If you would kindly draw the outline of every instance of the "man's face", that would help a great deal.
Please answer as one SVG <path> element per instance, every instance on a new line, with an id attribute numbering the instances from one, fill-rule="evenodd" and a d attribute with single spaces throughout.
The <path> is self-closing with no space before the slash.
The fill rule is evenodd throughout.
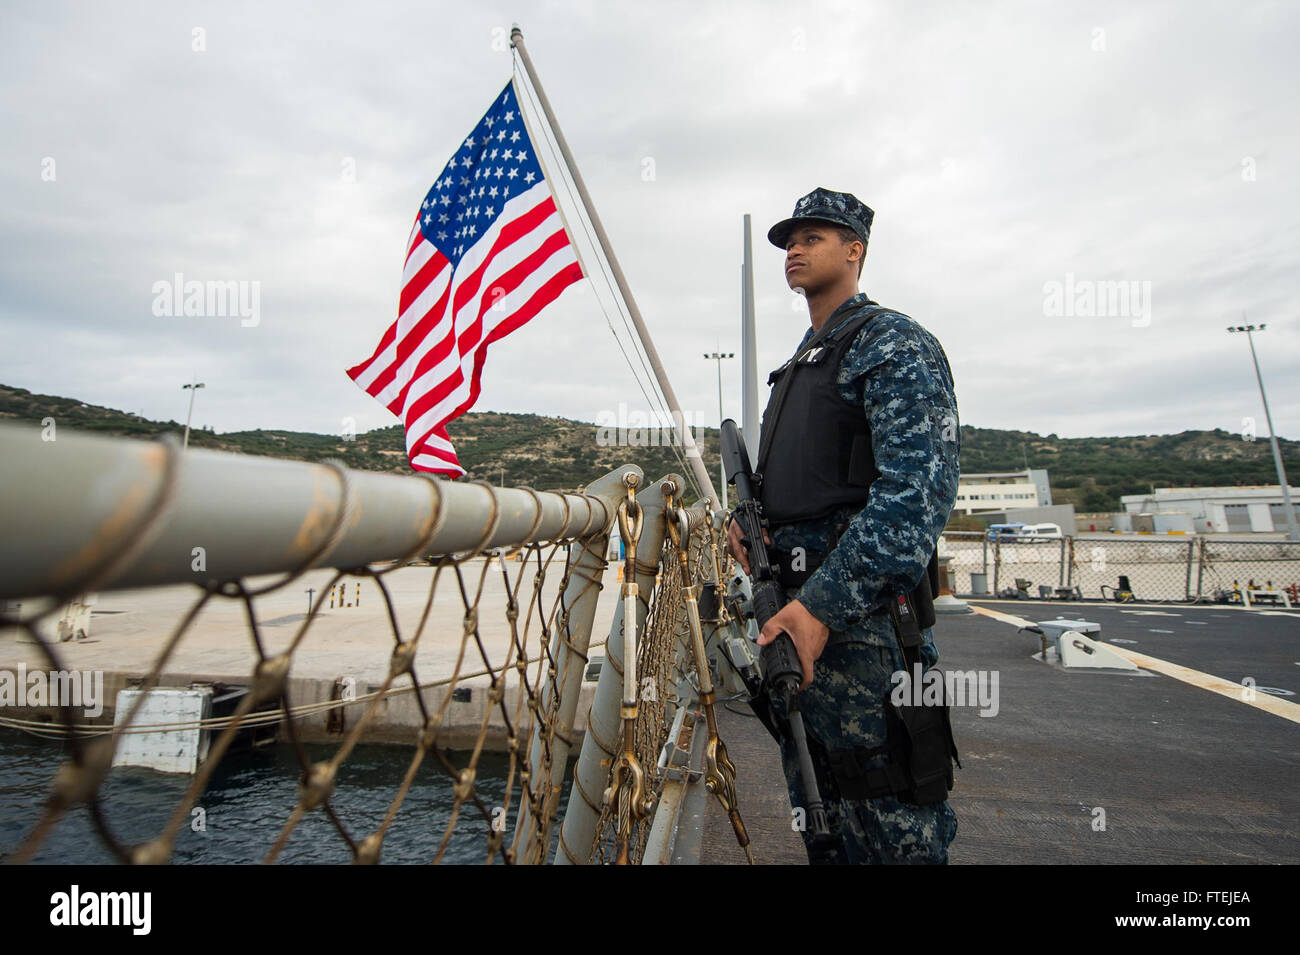
<path id="1" fill-rule="evenodd" d="M 855 244 L 861 247 L 861 242 L 845 242 L 833 224 L 814 221 L 796 226 L 790 233 L 786 242 L 785 276 L 790 289 L 802 289 L 806 295 L 814 294 L 821 289 L 843 279 L 846 269 L 856 275 L 861 251 L 853 259 Z"/>

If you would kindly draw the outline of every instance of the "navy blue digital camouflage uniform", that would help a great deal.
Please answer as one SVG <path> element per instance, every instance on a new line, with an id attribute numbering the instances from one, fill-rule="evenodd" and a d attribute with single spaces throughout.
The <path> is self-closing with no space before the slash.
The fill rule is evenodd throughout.
<path id="1" fill-rule="evenodd" d="M 827 646 L 815 664 L 813 683 L 798 696 L 807 731 L 829 749 L 884 746 L 886 734 L 885 702 L 894 685 L 890 675 L 905 668 L 886 604 L 888 598 L 918 585 L 955 503 L 958 485 L 960 440 L 953 380 L 944 351 L 934 336 L 905 314 L 880 311 L 860 330 L 842 360 L 836 382 L 841 396 L 862 408 L 868 420 L 877 471 L 866 506 L 844 505 L 828 517 L 777 526 L 771 530 L 772 547 L 789 552 L 802 547 L 809 568 L 821 564 L 802 586 L 785 590 L 788 599 L 797 599 L 831 631 Z M 813 855 L 810 831 L 802 832 L 812 863 L 946 863 L 958 821 L 948 802 L 922 807 L 907 805 L 889 796 L 827 805 L 834 826 L 838 822 L 842 845 L 830 852 Z M 793 746 L 786 740 L 780 745 L 792 806 L 804 806 L 803 785 Z M 827 328 L 869 305 L 861 292 L 847 300 L 827 319 Z M 926 669 L 939 661 L 931 628 L 922 631 L 921 658 Z M 800 347 L 814 334 L 811 326 Z"/>

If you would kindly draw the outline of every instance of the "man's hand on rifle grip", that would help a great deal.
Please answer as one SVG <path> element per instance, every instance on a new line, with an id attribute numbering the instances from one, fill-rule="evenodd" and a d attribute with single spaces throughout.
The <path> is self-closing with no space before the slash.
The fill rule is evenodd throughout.
<path id="1" fill-rule="evenodd" d="M 813 682 L 813 664 L 822 654 L 829 638 L 829 628 L 810 613 L 800 601 L 794 600 L 781 609 L 762 629 L 757 642 L 761 646 L 769 645 L 782 632 L 789 634 L 793 642 L 803 670 L 803 679 L 799 688 L 802 692 Z"/>
<path id="2" fill-rule="evenodd" d="M 747 548 L 742 544 L 743 534 L 739 521 L 733 520 L 730 525 L 728 536 L 728 546 L 731 553 L 738 561 L 746 574 L 750 574 L 750 569 Z M 765 545 L 771 546 L 771 539 L 765 528 L 763 532 Z"/>

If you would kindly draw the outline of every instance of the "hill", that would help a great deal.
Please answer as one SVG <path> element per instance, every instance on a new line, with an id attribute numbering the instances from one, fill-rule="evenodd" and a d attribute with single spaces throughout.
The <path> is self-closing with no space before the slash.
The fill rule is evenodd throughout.
<path id="1" fill-rule="evenodd" d="M 962 427 L 962 473 L 1039 468 L 1048 469 L 1053 503 L 1072 503 L 1079 513 L 1119 510 L 1119 495 L 1149 493 L 1160 487 L 1191 486 L 1230 486 L 1278 484 L 1269 441 L 1265 435 L 1250 442 L 1226 430 L 1186 431 L 1178 434 L 1060 439 L 1054 433 L 1044 436 L 1029 432 Z M 1300 473 L 1300 442 L 1278 439 L 1290 482 Z"/>
<path id="2" fill-rule="evenodd" d="M 574 490 L 621 465 L 634 462 L 655 479 L 669 472 L 686 472 L 657 430 L 609 435 L 613 440 L 635 441 L 642 446 L 598 445 L 596 425 L 540 415 L 481 412 L 466 414 L 447 427 L 467 476 L 462 480 L 487 480 L 494 484 L 529 485 L 539 490 Z M 404 432 L 398 424 L 352 436 L 261 429 L 218 433 L 192 429 L 189 440 L 192 447 L 310 461 L 336 458 L 351 468 L 411 474 L 405 453 Z M 168 431 L 183 434 L 184 424 L 174 421 L 154 421 L 134 414 L 80 402 L 76 399 L 34 394 L 24 389 L 0 385 L 0 417 L 38 424 L 50 416 L 60 427 L 147 439 Z M 718 431 L 698 429 L 694 436 L 716 474 L 719 461 Z"/>
<path id="3" fill-rule="evenodd" d="M 1221 429 L 1165 435 L 1063 439 L 1051 434 L 961 426 L 963 473 L 1047 468 L 1054 503 L 1073 503 L 1078 512 L 1118 510 L 1120 494 L 1145 493 L 1159 487 L 1194 485 L 1230 486 L 1277 483 L 1268 440 L 1264 436 L 1251 441 Z M 615 435 L 642 445 L 601 445 L 595 425 L 561 417 L 487 412 L 469 413 L 447 427 L 469 479 L 535 487 L 540 490 L 575 489 L 624 463 L 636 463 L 652 478 L 684 469 L 668 446 L 644 446 L 647 439 L 659 441 L 660 433 Z M 395 425 L 351 437 L 277 430 L 229 432 L 191 431 L 190 442 L 195 447 L 312 461 L 336 457 L 351 468 L 408 473 L 402 427 Z M 155 421 L 125 412 L 0 384 L 0 417 L 38 424 L 50 416 L 62 427 L 147 439 L 167 431 L 184 432 L 177 421 Z M 695 433 L 711 475 L 719 472 L 718 430 L 700 428 Z M 1288 475 L 1300 474 L 1300 442 L 1280 440 Z"/>

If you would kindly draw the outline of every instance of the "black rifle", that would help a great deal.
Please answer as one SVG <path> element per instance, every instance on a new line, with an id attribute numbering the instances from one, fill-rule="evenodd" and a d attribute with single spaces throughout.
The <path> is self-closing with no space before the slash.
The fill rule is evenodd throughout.
<path id="1" fill-rule="evenodd" d="M 803 779 L 814 843 L 824 845 L 833 840 L 821 796 L 798 701 L 803 672 L 793 641 L 787 633 L 781 633 L 761 651 L 762 678 L 743 674 L 750 696 L 750 704 L 772 734 L 779 737 L 775 714 L 766 696 L 783 703 L 789 738 L 795 746 Z M 777 575 L 779 568 L 772 565 L 763 536 L 764 518 L 745 446 L 733 418 L 721 423 L 721 451 L 727 482 L 735 485 L 737 502 L 732 512 L 743 533 L 742 542 L 748 550 L 754 616 L 760 631 L 787 602 Z"/>

